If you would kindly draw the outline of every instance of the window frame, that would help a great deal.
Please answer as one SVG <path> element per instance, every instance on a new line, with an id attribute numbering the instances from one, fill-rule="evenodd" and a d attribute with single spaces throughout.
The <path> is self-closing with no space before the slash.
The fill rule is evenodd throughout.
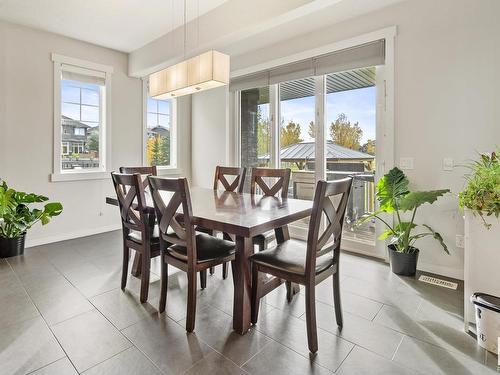
<path id="1" fill-rule="evenodd" d="M 81 180 L 104 179 L 110 178 L 111 156 L 111 130 L 112 126 L 111 117 L 111 90 L 113 67 L 84 60 L 52 53 L 51 58 L 53 65 L 54 92 L 53 99 L 54 111 L 53 128 L 53 170 L 51 176 L 51 182 Z M 62 170 L 62 149 L 61 112 L 61 90 L 62 72 L 65 70 L 90 75 L 89 70 L 104 75 L 105 84 L 101 93 L 101 120 L 99 132 L 100 134 L 100 159 L 101 167 L 97 169 L 85 170 L 80 169 L 76 170 Z"/>
<path id="2" fill-rule="evenodd" d="M 170 109 L 170 166 L 157 166 L 157 171 L 158 175 L 174 175 L 181 174 L 182 172 L 178 165 L 179 157 L 178 123 L 177 122 L 177 98 L 167 99 L 171 102 Z M 147 149 L 147 141 L 148 137 L 147 132 L 147 113 L 148 89 L 149 81 L 148 77 L 142 77 L 143 89 L 143 122 L 142 131 L 143 135 L 142 140 L 142 162 L 143 166 L 148 166 L 146 153 Z"/>

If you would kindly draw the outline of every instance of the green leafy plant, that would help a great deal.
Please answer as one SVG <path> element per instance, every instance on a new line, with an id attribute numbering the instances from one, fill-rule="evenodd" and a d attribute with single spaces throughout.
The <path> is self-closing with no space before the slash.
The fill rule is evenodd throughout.
<path id="1" fill-rule="evenodd" d="M 480 154 L 479 160 L 473 162 L 467 167 L 471 170 L 470 174 L 465 175 L 467 185 L 465 189 L 459 193 L 459 203 L 460 207 L 472 210 L 473 214 L 481 217 L 485 226 L 489 229 L 492 226 L 486 221 L 484 216 L 496 215 L 497 219 L 500 215 L 500 159 L 498 155 L 500 153 L 500 149 L 497 148 L 497 153 L 493 152 L 490 154 Z"/>
<path id="2" fill-rule="evenodd" d="M 60 215 L 63 209 L 61 203 L 57 202 L 49 202 L 44 204 L 43 208 L 33 208 L 29 205 L 48 201 L 48 197 L 31 193 L 20 192 L 8 187 L 5 181 L 0 180 L 0 237 L 7 238 L 16 238 L 21 236 L 35 224 L 40 221 L 42 225 L 48 224 L 51 218 Z"/>
<path id="3" fill-rule="evenodd" d="M 379 240 L 384 240 L 389 239 L 390 244 L 394 245 L 396 251 L 406 253 L 411 253 L 416 250 L 414 246 L 415 242 L 424 237 L 431 236 L 439 242 L 445 252 L 449 254 L 449 251 L 441 235 L 429 226 L 425 224 L 420 225 L 415 223 L 415 219 L 418 207 L 426 203 L 432 204 L 441 196 L 449 192 L 449 189 L 409 192 L 409 181 L 405 174 L 398 168 L 394 168 L 385 175 L 379 181 L 376 188 L 376 196 L 379 203 L 379 210 L 371 214 L 363 216 L 355 225 L 360 225 L 365 222 L 374 218 L 379 220 L 386 226 L 386 230 L 379 236 Z M 387 219 L 388 214 L 394 215 L 395 219 L 392 226 Z M 426 230 L 417 232 L 416 228 L 420 226 Z M 406 217 L 410 217 L 409 221 Z"/>

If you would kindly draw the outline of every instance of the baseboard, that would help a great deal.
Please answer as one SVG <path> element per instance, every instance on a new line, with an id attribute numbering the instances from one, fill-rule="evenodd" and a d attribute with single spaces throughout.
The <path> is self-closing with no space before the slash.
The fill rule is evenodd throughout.
<path id="1" fill-rule="evenodd" d="M 26 248 L 43 245 L 51 243 L 63 241 L 103 233 L 121 229 L 121 224 L 114 224 L 110 225 L 96 228 L 91 228 L 57 235 L 38 238 L 32 239 L 29 238 L 29 233 L 26 241 Z"/>
<path id="2" fill-rule="evenodd" d="M 464 280 L 463 269 L 459 269 L 443 266 L 442 266 L 420 262 L 418 264 L 418 270 L 444 276 L 455 279 Z"/>

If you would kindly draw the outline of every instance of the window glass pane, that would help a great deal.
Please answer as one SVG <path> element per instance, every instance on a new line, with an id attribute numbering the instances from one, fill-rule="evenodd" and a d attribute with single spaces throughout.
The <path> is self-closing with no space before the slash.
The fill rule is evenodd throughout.
<path id="1" fill-rule="evenodd" d="M 82 105 L 81 108 L 81 120 L 83 121 L 87 121 L 98 122 L 99 120 L 99 107 L 90 106 Z"/>
<path id="2" fill-rule="evenodd" d="M 86 89 L 82 89 L 82 104 L 86 104 L 90 105 L 99 106 L 99 97 L 100 99 L 99 91 Z"/>
<path id="3" fill-rule="evenodd" d="M 160 126 L 167 127 L 169 126 L 169 116 L 167 115 L 159 114 L 158 117 L 158 122 Z"/>
<path id="4" fill-rule="evenodd" d="M 84 169 L 95 169 L 101 167 L 99 156 L 100 152 L 99 140 L 101 111 L 100 103 L 101 87 L 96 84 L 63 79 L 61 82 L 61 115 L 62 113 L 61 124 L 62 129 L 61 138 L 61 170 Z"/>
<path id="5" fill-rule="evenodd" d="M 61 98 L 62 102 L 66 102 L 79 103 L 80 97 L 80 88 L 72 86 L 67 82 L 69 81 L 63 81 L 61 87 Z"/>
<path id="6" fill-rule="evenodd" d="M 171 128 L 170 119 L 170 110 L 171 102 L 168 100 L 155 100 L 148 97 L 147 104 L 147 114 L 146 122 L 147 130 L 146 161 L 148 166 L 171 166 L 172 160 L 171 156 L 172 142 L 170 128 Z"/>
<path id="7" fill-rule="evenodd" d="M 169 114 L 169 103 L 166 101 L 157 101 L 158 105 L 158 113 L 165 114 Z"/>
<path id="8" fill-rule="evenodd" d="M 61 106 L 61 112 L 62 116 L 65 116 L 71 119 L 78 120 L 80 120 L 80 106 L 77 104 L 71 104 L 63 102 Z"/>

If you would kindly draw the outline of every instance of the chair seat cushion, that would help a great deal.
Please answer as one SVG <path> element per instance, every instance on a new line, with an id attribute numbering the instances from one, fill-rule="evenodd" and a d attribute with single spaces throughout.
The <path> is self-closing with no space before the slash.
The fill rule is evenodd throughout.
<path id="1" fill-rule="evenodd" d="M 235 245 L 233 242 L 225 240 L 203 233 L 197 233 L 195 239 L 196 237 L 197 262 L 201 263 L 221 258 L 231 257 L 235 252 Z M 170 255 L 184 261 L 187 261 L 187 250 L 185 246 L 177 245 L 172 245 L 167 250 Z"/>
<path id="2" fill-rule="evenodd" d="M 252 262 L 271 268 L 290 273 L 301 275 L 305 275 L 306 251 L 306 243 L 304 242 L 293 240 L 289 240 L 271 248 L 257 253 L 251 256 L 250 258 Z M 332 252 L 316 258 L 316 274 L 320 273 L 334 264 L 333 256 L 333 252 Z"/>
<path id="3" fill-rule="evenodd" d="M 142 242 L 142 235 L 140 231 L 132 230 L 130 230 L 128 237 L 131 240 L 135 242 L 140 243 Z M 159 240 L 159 230 L 158 225 L 155 225 L 153 229 L 152 238 L 151 236 L 151 241 L 158 242 Z"/>

